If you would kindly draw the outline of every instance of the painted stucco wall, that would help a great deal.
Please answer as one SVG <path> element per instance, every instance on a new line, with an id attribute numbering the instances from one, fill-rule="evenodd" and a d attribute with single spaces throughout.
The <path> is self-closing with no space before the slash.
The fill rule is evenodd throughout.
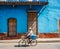
<path id="1" fill-rule="evenodd" d="M 26 9 L 28 9 L 28 6 L 19 6 L 15 8 L 16 7 L 10 6 L 12 7 L 8 6 L 0 6 L 0 33 L 7 32 L 8 30 L 8 18 L 16 18 L 17 22 L 17 32 L 19 33 L 23 32 L 21 33 L 26 32 L 27 32 L 27 24 L 26 26 L 27 22 L 27 16 Z"/>
<path id="2" fill-rule="evenodd" d="M 60 0 L 48 0 L 49 4 L 48 2 L 48 6 L 47 4 L 45 8 L 41 13 L 41 10 L 42 6 L 32 6 L 32 9 L 37 10 L 39 12 L 38 15 L 38 33 L 51 33 L 52 32 L 57 33 L 58 29 L 58 20 L 60 17 Z M 19 6 L 15 8 L 14 7 L 6 6 L 1 6 L 0 4 L 0 33 L 5 32 L 7 32 L 8 28 L 7 30 L 7 19 L 13 17 L 17 19 L 17 31 L 18 33 L 23 32 L 27 32 L 27 11 L 29 8 L 29 6 Z"/>
<path id="3" fill-rule="evenodd" d="M 52 33 L 50 32 L 57 33 L 58 31 L 58 19 L 60 19 L 60 0 L 48 0 L 48 6 L 47 4 L 45 8 L 42 12 L 42 14 L 40 10 L 40 13 L 38 15 L 38 32 L 41 33 Z M 43 6 L 43 8 L 44 8 L 44 7 Z"/>
<path id="4" fill-rule="evenodd" d="M 12 7 L 14 6 L 9 5 L 11 6 L 6 6 L 8 5 L 4 6 L 0 5 L 0 33 L 3 33 L 8 31 L 8 18 L 16 18 L 17 20 L 17 33 L 26 33 L 28 28 L 26 27 L 28 27 L 27 24 L 27 14 L 29 7 L 29 5 L 24 6 L 26 5 L 21 6 L 23 5 Z M 41 6 L 37 5 L 39 6 L 32 6 L 32 10 L 37 10 L 39 12 L 41 10 L 42 6 Z"/>

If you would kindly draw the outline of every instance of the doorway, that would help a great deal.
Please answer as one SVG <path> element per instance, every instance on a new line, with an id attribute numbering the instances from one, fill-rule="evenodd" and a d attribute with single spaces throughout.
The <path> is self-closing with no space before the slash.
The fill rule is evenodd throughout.
<path id="1" fill-rule="evenodd" d="M 7 32 L 8 36 L 12 37 L 10 36 L 14 36 L 13 37 L 17 35 L 16 30 L 16 19 L 14 18 L 9 18 L 8 21 L 8 34 Z"/>
<path id="2" fill-rule="evenodd" d="M 28 30 L 30 26 L 31 27 L 33 32 L 35 33 L 33 34 L 38 34 L 38 23 L 37 16 L 38 12 L 36 11 L 28 11 Z"/>

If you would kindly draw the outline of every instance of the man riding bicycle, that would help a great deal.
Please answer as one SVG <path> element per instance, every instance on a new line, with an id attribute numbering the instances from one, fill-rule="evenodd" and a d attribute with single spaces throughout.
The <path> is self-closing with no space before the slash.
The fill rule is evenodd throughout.
<path id="1" fill-rule="evenodd" d="M 34 35 L 31 27 L 30 27 L 27 34 L 25 34 L 25 40 L 26 38 L 29 44 L 30 42 L 31 36 L 33 36 Z"/>
<path id="2" fill-rule="evenodd" d="M 25 36 L 22 36 L 22 40 L 19 41 L 20 44 L 21 42 L 24 43 L 25 42 L 25 45 L 27 40 L 27 43 L 33 45 L 33 40 L 35 42 L 35 45 L 37 44 L 37 40 L 36 40 L 37 37 L 35 34 L 34 35 L 31 27 L 29 28 L 28 33 L 25 34 Z M 25 40 L 26 39 L 26 40 Z"/>

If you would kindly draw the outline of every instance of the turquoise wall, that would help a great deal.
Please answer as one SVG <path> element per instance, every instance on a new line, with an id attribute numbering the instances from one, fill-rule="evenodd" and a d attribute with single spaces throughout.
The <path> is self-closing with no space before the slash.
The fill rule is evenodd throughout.
<path id="1" fill-rule="evenodd" d="M 37 5 L 33 5 L 32 8 L 32 10 L 37 10 L 38 12 L 38 33 L 51 33 L 52 32 L 57 33 L 58 29 L 58 19 L 60 19 L 60 0 L 48 0 L 49 4 L 48 2 L 48 5 L 44 6 L 39 5 L 41 6 Z M 14 8 L 12 5 L 7 6 L 9 5 L 3 5 L 5 6 L 1 5 L 0 6 L 0 33 L 7 32 L 8 31 L 7 27 L 8 29 L 7 22 L 8 18 L 16 18 L 17 20 L 17 33 L 21 33 L 25 32 L 23 33 L 27 32 L 28 27 L 27 29 L 28 26 L 27 25 L 27 12 L 29 9 L 29 5 L 25 5 L 21 6 L 23 5 L 17 6 L 17 4 Z M 41 10 L 42 8 L 43 6 L 43 11 Z M 41 13 L 41 11 L 42 11 L 42 12 Z"/>
<path id="2" fill-rule="evenodd" d="M 38 33 L 48 33 L 52 32 L 57 33 L 58 29 L 58 19 L 60 19 L 60 0 L 54 0 L 56 1 L 52 0 L 48 0 L 49 4 L 48 2 L 48 5 L 44 6 L 39 5 L 41 6 L 37 5 L 32 5 L 32 10 L 37 10 L 38 12 Z M 0 6 L 0 33 L 7 32 L 8 31 L 7 27 L 8 28 L 7 24 L 8 22 L 7 23 L 8 18 L 16 18 L 17 20 L 17 33 L 23 33 L 27 32 L 28 27 L 27 29 L 28 26 L 27 25 L 27 12 L 29 9 L 29 5 L 25 5 L 21 6 L 23 5 L 17 6 L 17 4 L 14 8 L 12 5 L 7 6 L 9 5 L 3 5 L 5 6 L 1 5 Z M 43 11 L 41 10 L 42 8 L 43 6 Z M 41 13 L 41 11 L 42 11 L 42 12 Z"/>
<path id="3" fill-rule="evenodd" d="M 19 33 L 23 32 L 21 33 L 26 32 L 27 32 L 27 12 L 28 6 L 15 6 L 17 7 L 9 6 L 0 6 L 0 33 L 5 32 L 9 31 L 8 30 L 8 26 L 6 25 L 8 25 L 8 21 L 6 21 L 10 18 L 16 18 L 17 22 L 17 32 Z"/>
<path id="4" fill-rule="evenodd" d="M 38 17 L 38 32 L 41 33 L 48 33 L 52 32 L 57 33 L 58 31 L 58 19 L 60 19 L 60 0 L 48 0 L 48 5 L 46 5 L 45 9 L 41 12 L 42 11 L 39 12 Z M 44 7 L 43 6 L 43 8 L 44 8 Z"/>
<path id="5" fill-rule="evenodd" d="M 29 9 L 29 5 L 25 5 L 21 6 L 23 5 L 17 6 L 17 4 L 14 8 L 12 5 L 7 6 L 9 5 L 3 5 L 5 6 L 1 5 L 0 6 L 0 33 L 3 33 L 8 31 L 8 21 L 6 21 L 10 18 L 16 18 L 17 20 L 17 33 L 26 33 L 28 28 L 26 27 L 28 27 L 27 24 L 27 12 Z M 38 6 L 33 5 L 32 8 L 32 10 L 37 10 L 39 12 L 41 9 L 43 7 L 38 5 Z"/>

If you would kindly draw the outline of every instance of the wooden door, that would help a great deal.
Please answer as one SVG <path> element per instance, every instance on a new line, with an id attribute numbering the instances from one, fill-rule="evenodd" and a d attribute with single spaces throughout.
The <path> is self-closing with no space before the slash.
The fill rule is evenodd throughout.
<path id="1" fill-rule="evenodd" d="M 12 18 L 8 19 L 8 36 L 16 36 L 16 19 Z"/>
<path id="2" fill-rule="evenodd" d="M 37 30 L 38 25 L 37 20 L 37 11 L 28 11 L 28 30 L 30 26 L 31 27 L 33 32 L 35 33 L 33 34 L 37 34 L 38 32 L 38 28 Z"/>

